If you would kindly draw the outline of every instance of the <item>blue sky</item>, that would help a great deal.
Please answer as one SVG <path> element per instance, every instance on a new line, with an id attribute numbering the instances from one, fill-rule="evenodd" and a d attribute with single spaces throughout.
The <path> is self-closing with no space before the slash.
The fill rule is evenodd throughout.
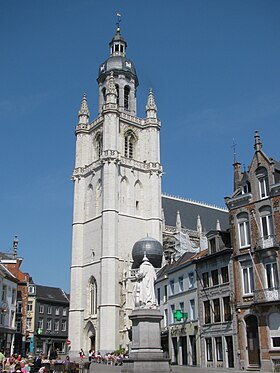
<path id="1" fill-rule="evenodd" d="M 83 92 L 87 93 L 92 120 L 97 116 L 98 96 L 96 79 L 99 65 L 109 56 L 108 44 L 115 32 L 116 12 L 122 13 L 121 31 L 128 44 L 127 55 L 135 63 L 140 84 L 138 90 L 138 116 L 144 116 L 149 86 L 153 88 L 162 125 L 161 138 L 161 159 L 165 173 L 162 186 L 163 192 L 223 206 L 225 196 L 232 193 L 233 177 L 232 168 L 233 156 L 232 143 L 235 139 L 238 160 L 247 167 L 253 154 L 254 131 L 259 129 L 266 154 L 279 160 L 280 107 L 280 2 L 271 0 L 149 0 L 134 1 L 126 0 L 26 0 L 8 0 L 0 3 L 0 37 L 1 47 L 0 70 L 0 112 L 1 134 L 0 142 L 1 170 L 0 251 L 11 251 L 14 234 L 19 236 L 19 255 L 24 258 L 22 269 L 30 273 L 37 284 L 61 287 L 69 291 L 73 186 L 70 180 L 74 164 L 75 146 L 74 130 Z"/>

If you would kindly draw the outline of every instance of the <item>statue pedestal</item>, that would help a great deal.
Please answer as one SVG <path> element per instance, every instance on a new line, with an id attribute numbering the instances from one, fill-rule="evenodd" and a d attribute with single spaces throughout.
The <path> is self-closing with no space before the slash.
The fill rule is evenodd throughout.
<path id="1" fill-rule="evenodd" d="M 134 310 L 129 317 L 132 322 L 132 341 L 129 359 L 125 359 L 122 370 L 123 373 L 154 372 L 170 372 L 169 360 L 163 356 L 163 352 L 161 347 L 160 334 L 160 322 L 163 317 L 158 309 L 147 309 L 143 308 Z"/>

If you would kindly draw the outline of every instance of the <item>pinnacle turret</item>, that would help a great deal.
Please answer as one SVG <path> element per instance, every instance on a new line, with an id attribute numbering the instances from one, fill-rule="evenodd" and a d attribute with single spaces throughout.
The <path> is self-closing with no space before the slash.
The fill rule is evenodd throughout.
<path id="1" fill-rule="evenodd" d="M 112 71 L 108 80 L 106 92 L 106 98 L 105 102 L 108 103 L 117 103 L 117 97 L 118 93 L 116 87 L 116 85 L 113 73 Z"/>
<path id="2" fill-rule="evenodd" d="M 200 215 L 198 215 L 197 218 L 197 231 L 200 235 L 202 232 L 202 225 Z"/>
<path id="3" fill-rule="evenodd" d="M 85 92 L 82 99 L 82 100 L 80 109 L 78 114 L 79 120 L 79 124 L 88 124 L 89 122 L 90 113 L 88 107 L 87 98 Z"/>
<path id="4" fill-rule="evenodd" d="M 147 118 L 157 118 L 157 107 L 155 103 L 154 95 L 153 94 L 152 89 L 151 87 L 149 93 L 148 97 L 148 101 L 146 107 L 146 112 Z"/>
<path id="5" fill-rule="evenodd" d="M 259 133 L 258 131 L 255 131 L 255 142 L 254 147 L 256 151 L 260 151 L 262 148 L 262 143 L 260 138 Z"/>
<path id="6" fill-rule="evenodd" d="M 179 231 L 181 231 L 181 221 L 180 212 L 178 209 L 176 219 L 176 229 Z"/>

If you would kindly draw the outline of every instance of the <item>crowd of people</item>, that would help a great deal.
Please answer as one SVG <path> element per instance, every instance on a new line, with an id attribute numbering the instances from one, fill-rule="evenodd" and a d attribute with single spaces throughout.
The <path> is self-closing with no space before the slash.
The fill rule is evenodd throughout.
<path id="1" fill-rule="evenodd" d="M 101 355 L 99 351 L 95 354 L 94 350 L 89 350 L 88 355 L 88 360 L 90 364 L 91 362 L 98 363 L 104 363 L 110 365 L 122 365 L 124 359 L 128 357 L 127 353 L 122 352 L 118 352 L 106 353 L 105 355 Z M 81 359 L 85 359 L 86 357 L 85 353 L 84 353 L 83 349 L 81 349 L 79 354 Z"/>
<path id="2" fill-rule="evenodd" d="M 89 350 L 87 356 L 81 348 L 79 355 L 80 355 L 80 362 L 71 361 L 68 355 L 62 360 L 54 350 L 47 356 L 37 355 L 39 356 L 28 355 L 27 357 L 23 357 L 15 353 L 11 356 L 5 355 L 3 351 L 0 351 L 0 373 L 63 373 L 76 373 L 79 369 L 79 363 L 87 364 L 94 363 L 113 365 L 122 365 L 124 359 L 128 357 L 128 355 L 122 351 L 118 351 L 101 355 L 99 351 L 95 354 L 94 350 Z"/>
<path id="3" fill-rule="evenodd" d="M 24 357 L 15 353 L 11 356 L 5 355 L 3 351 L 0 351 L 0 372 L 15 373 L 47 373 L 52 372 L 57 373 L 58 371 L 63 372 L 69 372 L 73 371 L 73 367 L 68 356 L 64 359 L 62 359 L 54 352 L 48 356 L 44 356 L 40 355 L 34 357 L 31 355 Z M 58 369 L 59 364 L 64 369 Z"/>

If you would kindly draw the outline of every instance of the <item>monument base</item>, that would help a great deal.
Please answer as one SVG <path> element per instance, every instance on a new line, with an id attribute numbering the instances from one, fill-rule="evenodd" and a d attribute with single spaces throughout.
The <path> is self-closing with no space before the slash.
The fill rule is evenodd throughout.
<path id="1" fill-rule="evenodd" d="M 158 309 L 135 309 L 129 317 L 132 322 L 132 340 L 129 358 L 124 360 L 122 371 L 124 373 L 131 373 L 158 372 L 165 373 L 171 371 L 168 359 L 164 357 L 160 341 L 160 322 L 163 317 Z"/>

